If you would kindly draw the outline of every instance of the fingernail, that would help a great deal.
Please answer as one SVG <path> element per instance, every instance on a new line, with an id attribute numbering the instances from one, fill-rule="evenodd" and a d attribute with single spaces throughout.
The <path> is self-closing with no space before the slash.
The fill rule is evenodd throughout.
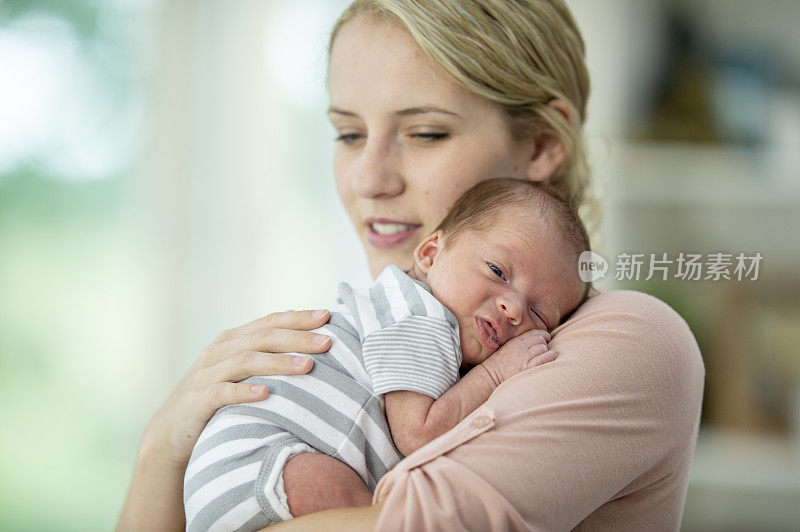
<path id="1" fill-rule="evenodd" d="M 308 357 L 293 357 L 292 364 L 298 366 L 304 366 L 309 359 Z"/>
<path id="2" fill-rule="evenodd" d="M 324 310 L 316 310 L 311 313 L 312 318 L 316 319 L 325 316 L 328 312 L 329 311 L 322 309 Z"/>
<path id="3" fill-rule="evenodd" d="M 329 339 L 329 337 L 322 335 L 315 335 L 312 342 L 318 345 L 322 345 L 326 343 Z"/>
<path id="4" fill-rule="evenodd" d="M 267 386 L 261 385 L 254 385 L 252 386 L 251 387 L 251 392 L 256 395 L 263 395 L 264 392 L 267 388 Z"/>

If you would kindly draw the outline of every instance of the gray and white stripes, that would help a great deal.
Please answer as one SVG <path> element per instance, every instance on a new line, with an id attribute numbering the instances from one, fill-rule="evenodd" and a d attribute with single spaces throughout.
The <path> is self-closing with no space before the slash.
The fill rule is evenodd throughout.
<path id="1" fill-rule="evenodd" d="M 354 290 L 344 282 L 339 288 L 341 305 L 332 310 L 330 322 L 318 331 L 332 336 L 333 342 L 327 355 L 315 357 L 315 366 L 308 375 L 256 377 L 244 381 L 269 385 L 270 394 L 264 401 L 224 407 L 211 418 L 195 446 L 185 475 L 184 498 L 188 530 L 255 530 L 290 517 L 283 492 L 281 471 L 287 459 L 298 452 L 323 452 L 340 460 L 356 471 L 371 491 L 382 476 L 403 457 L 394 446 L 384 413 L 382 394 L 392 390 L 411 390 L 437 398 L 457 381 L 461 358 L 457 323 L 454 316 L 431 295 L 423 285 L 414 281 L 396 267 L 390 265 L 367 291 Z"/>

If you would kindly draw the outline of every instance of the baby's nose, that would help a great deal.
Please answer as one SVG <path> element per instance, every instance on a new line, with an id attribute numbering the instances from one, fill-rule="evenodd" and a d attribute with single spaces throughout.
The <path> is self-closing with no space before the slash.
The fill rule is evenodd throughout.
<path id="1" fill-rule="evenodd" d="M 521 310 L 522 305 L 510 298 L 502 299 L 498 302 L 500 309 L 507 318 L 508 318 L 511 325 L 515 326 L 520 324 L 522 315 Z"/>

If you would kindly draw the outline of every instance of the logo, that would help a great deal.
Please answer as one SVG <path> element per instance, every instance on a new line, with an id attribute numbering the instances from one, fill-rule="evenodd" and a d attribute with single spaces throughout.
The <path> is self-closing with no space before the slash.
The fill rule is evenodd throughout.
<path id="1" fill-rule="evenodd" d="M 592 251 L 583 251 L 579 257 L 578 264 L 578 270 L 580 279 L 585 282 L 593 282 L 604 278 L 609 266 L 607 261 L 600 255 Z"/>

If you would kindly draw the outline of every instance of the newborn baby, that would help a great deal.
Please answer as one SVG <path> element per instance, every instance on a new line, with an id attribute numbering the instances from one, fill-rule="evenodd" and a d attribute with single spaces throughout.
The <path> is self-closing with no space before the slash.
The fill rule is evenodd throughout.
<path id="1" fill-rule="evenodd" d="M 503 178 L 481 182 L 461 197 L 436 231 L 421 242 L 414 252 L 414 266 L 408 273 L 389 265 L 368 290 L 356 290 L 343 282 L 339 287 L 339 305 L 331 309 L 331 320 L 318 331 L 333 338 L 327 355 L 315 357 L 315 365 L 308 375 L 253 377 L 244 382 L 269 385 L 270 395 L 262 402 L 225 406 L 212 417 L 196 443 L 185 475 L 184 494 L 187 530 L 256 530 L 293 517 L 283 487 L 283 469 L 288 459 L 299 453 L 324 453 L 355 470 L 369 492 L 399 460 L 449 430 L 486 401 L 501 381 L 554 357 L 547 347 L 549 332 L 580 305 L 590 286 L 579 279 L 577 264 L 580 253 L 589 249 L 588 236 L 576 212 L 539 183 Z M 543 331 L 517 339 L 524 344 L 494 352 L 510 340 L 533 330 Z M 459 370 L 468 371 L 459 381 Z"/>

